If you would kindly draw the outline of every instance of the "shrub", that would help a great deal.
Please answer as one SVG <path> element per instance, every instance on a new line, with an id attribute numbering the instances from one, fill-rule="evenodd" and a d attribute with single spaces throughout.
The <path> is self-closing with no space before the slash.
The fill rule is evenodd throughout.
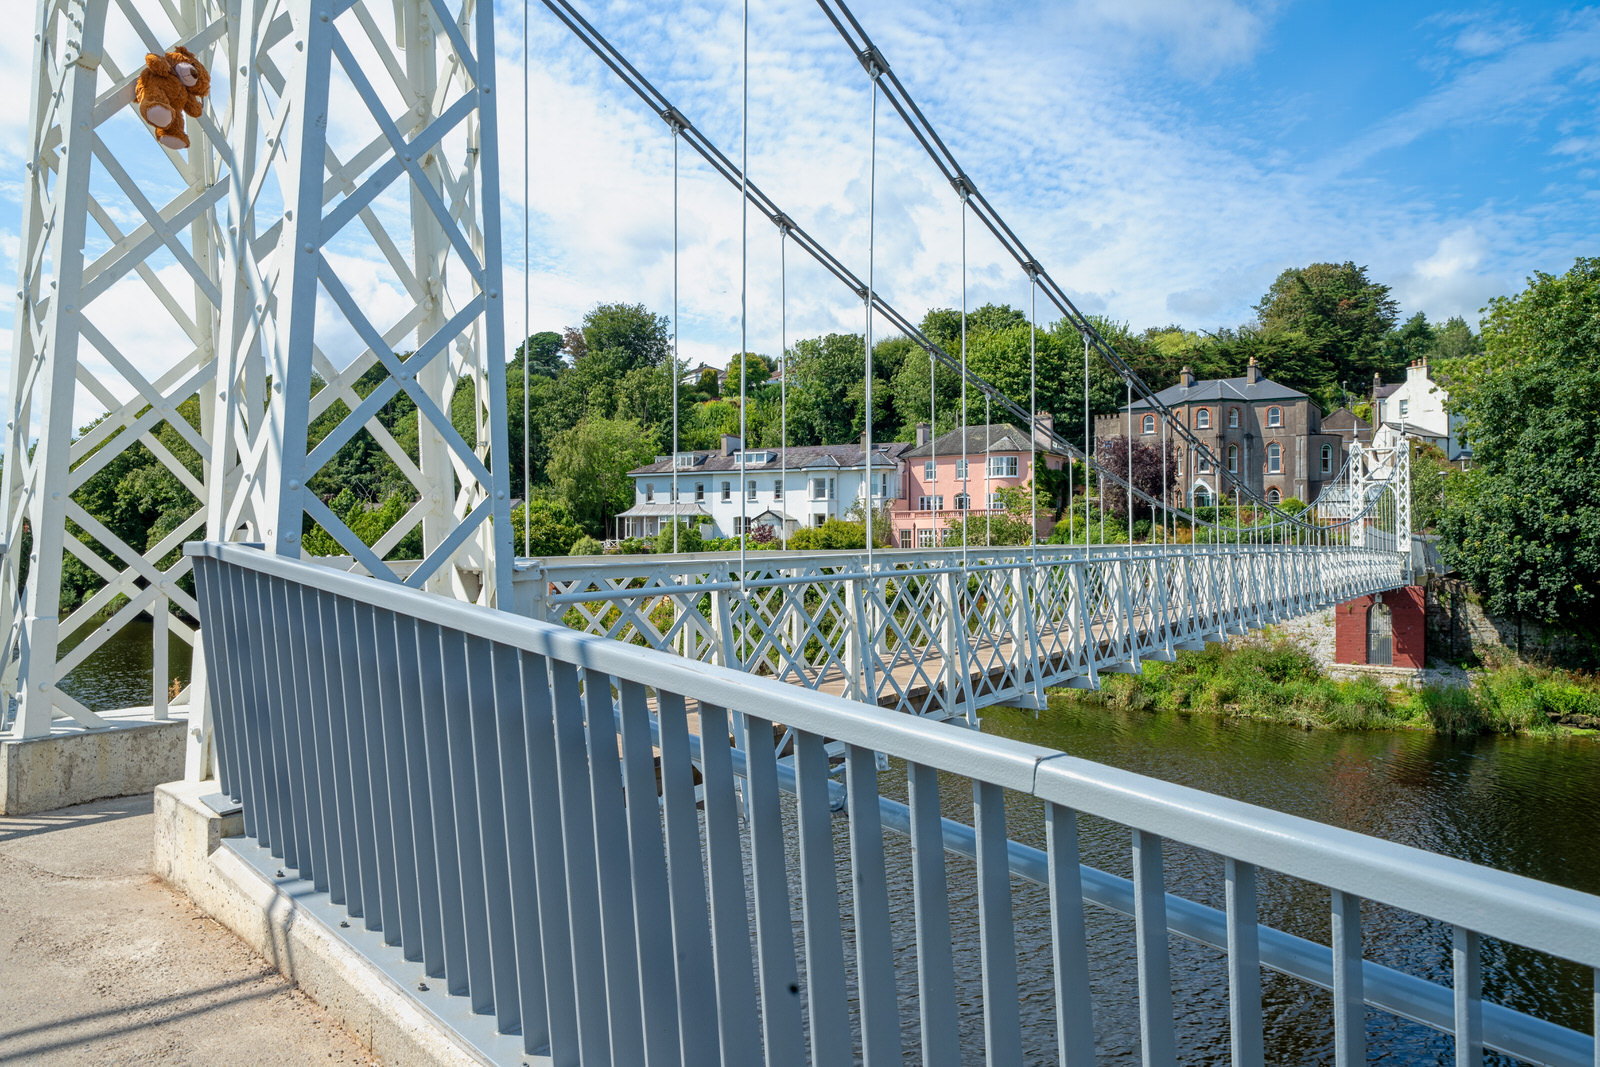
<path id="1" fill-rule="evenodd" d="M 651 543 L 640 538 L 631 537 L 621 540 L 614 550 L 615 554 L 649 554 L 652 550 Z"/>
<path id="2" fill-rule="evenodd" d="M 697 525 L 681 521 L 674 521 L 663 526 L 653 540 L 654 551 L 659 553 L 684 552 L 699 552 L 704 550 L 704 541 Z M 677 547 L 674 549 L 674 527 L 677 533 Z"/>
<path id="3" fill-rule="evenodd" d="M 601 555 L 604 551 L 602 542 L 588 535 L 583 535 L 572 544 L 568 554 L 574 556 Z"/>

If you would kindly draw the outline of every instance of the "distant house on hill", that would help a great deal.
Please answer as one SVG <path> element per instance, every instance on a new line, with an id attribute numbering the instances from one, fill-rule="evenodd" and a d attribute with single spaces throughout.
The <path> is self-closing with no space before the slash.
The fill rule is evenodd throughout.
<path id="1" fill-rule="evenodd" d="M 1254 357 L 1244 377 L 1197 381 L 1189 367 L 1183 367 L 1179 382 L 1155 395 L 1206 447 L 1205 453 L 1178 441 L 1178 466 L 1174 497 L 1194 506 L 1209 506 L 1241 484 L 1273 504 L 1291 496 L 1311 503 L 1342 468 L 1352 437 L 1324 425 L 1320 409 L 1306 394 L 1261 376 Z M 1133 441 L 1159 446 L 1162 439 L 1161 419 L 1150 402 L 1142 398 L 1115 414 L 1095 419 L 1096 439 L 1132 434 Z"/>
<path id="2" fill-rule="evenodd" d="M 1430 377 L 1426 359 L 1409 364 L 1405 381 L 1386 385 L 1375 374 L 1373 391 L 1374 413 L 1380 437 L 1392 440 L 1396 435 L 1422 441 L 1439 447 L 1450 461 L 1464 466 L 1470 464 L 1471 450 L 1460 434 L 1461 418 L 1447 411 L 1448 393 Z"/>

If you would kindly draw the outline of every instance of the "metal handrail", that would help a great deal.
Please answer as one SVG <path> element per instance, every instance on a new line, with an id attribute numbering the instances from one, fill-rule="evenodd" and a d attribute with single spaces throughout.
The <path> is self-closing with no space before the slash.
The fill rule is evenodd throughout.
<path id="1" fill-rule="evenodd" d="M 1060 889 L 1068 872 L 1076 896 L 1140 917 L 1141 1013 L 1171 1041 L 1172 1019 L 1161 1017 L 1158 981 L 1147 989 L 1142 976 L 1165 974 L 1165 941 L 1144 936 L 1147 924 L 1245 956 L 1239 974 L 1264 965 L 1334 991 L 1337 1041 L 1352 1042 L 1349 1006 L 1364 1003 L 1538 1063 L 1593 1064 L 1594 1038 L 1479 999 L 1475 988 L 1452 989 L 1361 960 L 1359 936 L 1338 938 L 1333 948 L 1250 923 L 1258 947 L 1240 948 L 1238 919 L 1166 892 L 1159 873 L 1162 838 L 1220 854 L 1242 870 L 1269 869 L 1328 887 L 1347 925 L 1362 898 L 1452 924 L 1476 953 L 1478 937 L 1496 938 L 1600 969 L 1600 898 L 1071 757 L 1057 751 L 882 710 L 876 707 L 351 575 L 237 545 L 201 544 L 186 548 L 196 559 L 206 632 L 219 638 L 206 644 L 226 789 L 245 803 L 247 830 L 270 845 L 269 809 L 289 812 L 297 802 L 294 757 L 265 749 L 280 742 L 264 724 L 298 736 L 292 701 L 273 687 L 296 685 L 292 652 L 271 654 L 249 635 L 283 626 L 282 642 L 305 610 L 338 628 L 379 611 L 453 636 L 452 640 L 534 657 L 604 684 L 585 688 L 591 762 L 612 744 L 595 736 L 597 706 L 623 717 L 641 715 L 645 690 L 658 694 L 647 721 L 682 738 L 685 698 L 714 719 L 724 708 L 758 726 L 779 722 L 804 739 L 840 742 L 848 753 L 851 823 L 917 832 L 918 808 L 881 798 L 860 754 L 880 753 L 970 780 L 981 802 L 977 830 L 945 819 L 933 824 L 945 849 L 978 859 L 981 899 L 1006 891 L 999 870 Z M 1133 831 L 1137 857 L 1133 882 L 1076 863 L 1076 852 L 1040 851 L 1015 842 L 995 845 L 995 804 L 1006 790 L 1043 801 L 1052 826 L 1079 813 L 1103 817 Z M 756 745 L 743 758 L 755 870 L 756 913 L 775 906 L 762 885 L 778 811 L 764 784 L 797 788 L 803 838 L 808 804 L 828 804 L 828 789 L 806 791 L 806 765 L 793 774 Z M 391 712 L 365 673 L 340 691 L 372 722 Z M 697 753 L 706 775 L 706 825 L 723 815 L 713 745 Z M 661 743 L 660 770 L 672 819 L 671 782 L 691 756 Z M 555 715 L 582 715 L 575 681 L 567 694 L 552 686 Z M 656 772 L 628 763 L 629 794 L 646 781 L 655 808 Z M 490 723 L 529 714 L 527 702 L 482 710 Z M 251 757 L 277 768 L 277 776 L 239 770 Z M 661 832 L 658 812 L 628 830 Z M 1006 1045 L 1003 1018 L 985 1037 Z M 633 915 L 639 924 L 668 921 L 668 915 Z M 1057 953 L 1083 951 L 1057 935 Z M 600 793 L 596 793 L 593 833 L 600 834 Z M 757 948 L 765 977 L 771 946 Z M 729 918 L 713 898 L 713 923 Z M 480 727 L 456 724 L 475 743 Z M 864 1017 L 883 1012 L 882 1005 L 863 1004 Z M 853 865 L 871 861 L 852 847 Z M 874 965 L 863 956 L 863 985 Z M 620 744 L 634 744 L 624 723 Z M 387 680 L 378 661 L 372 678 Z M 782 927 L 789 922 L 785 888 Z"/>

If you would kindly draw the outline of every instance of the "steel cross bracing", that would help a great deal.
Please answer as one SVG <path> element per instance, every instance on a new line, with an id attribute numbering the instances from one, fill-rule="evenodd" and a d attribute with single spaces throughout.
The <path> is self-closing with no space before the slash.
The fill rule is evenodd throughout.
<path id="1" fill-rule="evenodd" d="M 3 701 L 17 701 L 14 732 L 21 737 L 47 733 L 58 715 L 92 727 L 106 723 L 59 687 L 60 680 L 129 622 L 146 615 L 155 621 L 150 703 L 158 719 L 168 713 L 168 631 L 194 643 L 197 608 L 186 586 L 191 563 L 178 553 L 183 542 L 205 533 L 214 423 L 209 401 L 215 373 L 219 296 L 217 207 L 227 192 L 223 126 L 211 111 L 188 121 L 193 148 L 178 154 L 156 147 L 132 107 L 132 91 L 146 51 L 161 52 L 182 43 L 210 66 L 225 60 L 226 21 L 222 3 L 200 0 L 154 5 L 124 0 L 49 0 L 38 5 L 3 486 L 4 560 L 0 567 L 0 633 L 4 633 Z M 84 499 L 96 476 L 110 477 L 133 449 L 155 458 L 171 507 L 166 530 L 149 545 L 136 547 L 90 515 Z M 99 587 L 62 617 L 62 569 L 90 574 Z M 126 158 L 111 146 L 139 137 L 142 158 Z M 115 56 L 107 48 L 108 32 L 131 48 Z M 107 412 L 77 436 L 83 412 Z M 154 344 L 166 353 L 152 371 L 145 350 Z M 178 406 L 193 396 L 200 402 L 185 413 Z"/>
<path id="2" fill-rule="evenodd" d="M 92 727 L 104 721 L 59 689 L 59 680 L 125 624 L 147 613 L 156 620 L 153 711 L 167 712 L 167 628 L 193 642 L 195 611 L 178 545 L 194 537 L 259 541 L 296 556 L 307 521 L 319 523 L 349 554 L 344 566 L 490 604 L 509 596 L 510 548 L 504 377 L 497 370 L 504 353 L 492 5 L 440 0 L 192 0 L 136 5 L 130 0 L 49 0 L 39 13 L 4 488 L 6 527 L 0 603 L 6 637 L 5 692 L 19 703 L 14 733 L 34 737 L 63 714 Z M 90 517 L 81 498 L 86 483 L 133 448 L 148 449 L 194 503 L 186 517 L 141 552 Z M 369 548 L 306 485 L 346 443 L 368 434 L 415 488 L 416 504 Z M 213 91 L 186 153 L 154 148 L 131 99 L 143 52 L 165 52 L 184 43 L 213 71 Z M 374 258 L 408 303 L 397 317 L 379 321 L 340 277 L 342 257 Z M 101 584 L 65 618 L 60 617 L 62 567 L 87 567 Z M 402 396 L 417 410 L 417 443 L 407 448 L 376 416 Z M 420 525 L 425 558 L 392 568 L 384 558 Z M 151 296 L 129 323 L 128 304 L 106 299 L 137 279 Z M 75 408 L 111 412 L 74 441 Z M 332 409 L 344 415 L 319 441 L 307 440 L 309 426 Z M 158 357 L 149 350 L 152 319 L 169 327 Z M 332 330 L 363 348 L 325 351 Z M 111 36 L 128 54 L 107 52 L 107 15 L 118 17 Z M 143 148 L 152 165 L 137 168 L 123 157 Z"/>

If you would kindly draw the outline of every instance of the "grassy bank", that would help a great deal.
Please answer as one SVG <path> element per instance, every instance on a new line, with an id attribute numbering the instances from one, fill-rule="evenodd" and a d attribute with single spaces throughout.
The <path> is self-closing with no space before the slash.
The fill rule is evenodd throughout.
<path id="1" fill-rule="evenodd" d="M 1289 638 L 1261 637 L 1229 646 L 1213 645 L 1201 652 L 1180 652 L 1175 663 L 1146 663 L 1141 674 L 1105 676 L 1100 691 L 1071 691 L 1069 699 L 1133 710 L 1151 709 L 1254 718 L 1312 728 L 1357 730 L 1407 728 L 1451 734 L 1551 734 L 1559 732 L 1594 732 L 1600 725 L 1600 683 L 1594 677 L 1528 667 L 1507 667 L 1478 673 L 1470 686 L 1427 686 L 1416 689 L 1390 689 L 1371 679 L 1341 680 L 1330 678 L 1309 652 Z"/>

